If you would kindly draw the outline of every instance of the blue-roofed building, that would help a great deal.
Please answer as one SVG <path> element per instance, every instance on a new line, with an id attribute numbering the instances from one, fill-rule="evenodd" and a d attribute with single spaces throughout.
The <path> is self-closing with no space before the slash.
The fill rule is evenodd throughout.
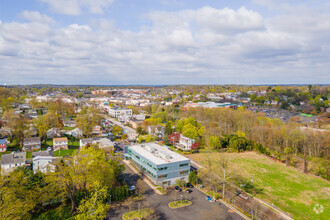
<path id="1" fill-rule="evenodd" d="M 5 152 L 7 149 L 7 140 L 5 139 L 0 139 L 0 152 Z"/>

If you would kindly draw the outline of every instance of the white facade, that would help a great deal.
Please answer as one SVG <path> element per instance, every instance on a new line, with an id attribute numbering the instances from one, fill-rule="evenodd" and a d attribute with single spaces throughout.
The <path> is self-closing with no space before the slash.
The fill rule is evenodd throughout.
<path id="1" fill-rule="evenodd" d="M 109 115 L 115 118 L 118 118 L 119 116 L 126 115 L 130 117 L 132 117 L 132 109 L 122 108 L 107 108 Z"/>
<path id="2" fill-rule="evenodd" d="M 52 157 L 50 156 L 37 156 L 33 158 L 33 169 L 34 173 L 37 173 L 39 171 L 43 173 L 52 172 L 56 171 L 55 170 L 54 167 L 55 169 L 54 165 L 50 164 L 52 163 Z"/>
<path id="3" fill-rule="evenodd" d="M 178 143 L 177 147 L 183 150 L 191 150 L 191 145 L 195 143 L 195 140 L 184 136 L 181 134 L 180 133 L 180 137 L 179 144 Z"/>

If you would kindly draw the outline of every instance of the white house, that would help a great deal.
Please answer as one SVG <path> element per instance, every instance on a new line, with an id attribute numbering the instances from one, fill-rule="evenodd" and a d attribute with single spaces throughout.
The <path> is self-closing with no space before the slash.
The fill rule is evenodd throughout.
<path id="1" fill-rule="evenodd" d="M 39 171 L 43 173 L 51 172 L 55 172 L 55 166 L 51 163 L 53 162 L 54 152 L 52 151 L 42 151 L 38 152 L 33 152 L 32 154 L 32 158 L 33 166 L 32 164 L 33 172 L 36 173 Z"/>
<path id="2" fill-rule="evenodd" d="M 180 135 L 179 143 L 176 146 L 176 147 L 181 149 L 182 150 L 191 150 L 192 143 L 193 145 L 195 142 L 195 140 L 184 136 L 181 134 Z"/>
<path id="3" fill-rule="evenodd" d="M 1 156 L 1 174 L 4 175 L 8 174 L 18 167 L 20 166 L 24 166 L 26 162 L 26 152 L 17 152 L 19 153 L 14 152 L 10 154 L 5 154 Z"/>
<path id="4" fill-rule="evenodd" d="M 83 132 L 81 129 L 77 128 L 74 128 L 76 129 L 66 131 L 65 134 L 68 135 L 72 136 L 76 138 L 82 137 L 83 136 Z"/>
<path id="5" fill-rule="evenodd" d="M 144 121 L 145 119 L 145 115 L 143 114 L 138 114 L 133 116 L 136 120 L 140 121 Z"/>
<path id="6" fill-rule="evenodd" d="M 80 149 L 84 147 L 88 144 L 98 144 L 100 149 L 113 149 L 114 145 L 114 144 L 110 139 L 106 138 L 102 138 L 94 137 L 95 138 L 80 139 L 79 144 L 80 142 Z"/>

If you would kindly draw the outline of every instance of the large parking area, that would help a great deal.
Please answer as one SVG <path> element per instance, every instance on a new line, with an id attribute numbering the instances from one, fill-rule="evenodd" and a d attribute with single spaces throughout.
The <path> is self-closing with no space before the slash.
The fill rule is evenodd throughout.
<path id="1" fill-rule="evenodd" d="M 210 202 L 206 200 L 206 196 L 201 192 L 197 189 L 193 188 L 193 192 L 189 194 L 185 192 L 178 192 L 174 190 L 170 190 L 166 195 L 161 195 L 155 194 L 151 188 L 145 183 L 146 192 L 144 194 L 144 199 L 140 201 L 135 201 L 131 206 L 131 210 L 137 210 L 140 202 L 140 209 L 148 207 L 153 208 L 156 212 L 157 216 L 153 217 L 156 219 L 190 220 L 201 219 L 208 219 L 212 220 L 217 219 L 244 219 L 233 211 L 229 209 L 224 205 L 218 202 Z M 108 213 L 108 218 L 117 220 L 122 219 L 122 215 L 126 212 L 129 211 L 129 207 L 124 203 L 120 204 L 113 204 L 110 209 Z M 139 177 L 127 166 L 125 172 L 122 176 L 128 185 L 135 185 Z M 192 205 L 185 207 L 176 209 L 172 209 L 168 207 L 168 203 L 175 200 L 179 200 L 182 198 L 192 201 Z"/>

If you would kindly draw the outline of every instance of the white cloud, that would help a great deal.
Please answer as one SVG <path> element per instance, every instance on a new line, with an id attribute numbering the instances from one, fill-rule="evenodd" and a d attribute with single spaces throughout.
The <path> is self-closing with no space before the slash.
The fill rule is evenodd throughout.
<path id="1" fill-rule="evenodd" d="M 98 14 L 103 14 L 103 9 L 106 8 L 112 4 L 114 0 L 38 0 L 48 4 L 50 9 L 54 12 L 62 14 L 71 15 L 78 15 L 82 13 L 83 9 L 87 9 L 89 13 Z"/>
<path id="2" fill-rule="evenodd" d="M 41 14 L 39 12 L 35 11 L 26 11 L 28 10 L 24 11 L 20 14 L 22 18 L 26 19 L 30 21 L 41 23 L 55 24 L 55 20 L 47 15 Z"/>
<path id="3" fill-rule="evenodd" d="M 52 26 L 48 23 L 35 22 L 37 18 L 33 19 L 30 23 L 7 22 L 0 23 L 0 76 L 10 84 L 31 83 L 97 84 L 132 84 L 227 83 L 329 83 L 330 55 L 329 51 L 330 47 L 329 14 L 325 12 L 316 16 L 311 13 L 292 13 L 265 20 L 259 13 L 242 7 L 237 10 L 227 8 L 223 9 L 216 9 L 207 6 L 196 10 L 185 10 L 174 12 L 155 12 L 144 16 L 152 24 L 136 32 L 120 29 L 111 22 L 106 20 L 101 20 L 97 23 L 89 24 L 71 24 L 64 27 Z"/>

